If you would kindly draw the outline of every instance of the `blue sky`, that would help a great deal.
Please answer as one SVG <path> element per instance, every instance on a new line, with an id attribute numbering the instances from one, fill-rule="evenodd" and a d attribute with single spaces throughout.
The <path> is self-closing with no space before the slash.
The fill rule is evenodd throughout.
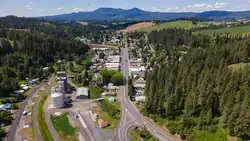
<path id="1" fill-rule="evenodd" d="M 21 16 L 31 17 L 35 16 L 54 15 L 59 14 L 76 12 L 81 11 L 89 11 L 94 10 L 100 7 L 110 7 L 128 9 L 132 8 L 137 7 L 144 10 L 151 11 L 173 12 L 186 11 L 198 12 L 202 11 L 215 10 L 226 10 L 235 11 L 250 10 L 250 0 L 0 0 L 0 16 L 12 15 Z"/>

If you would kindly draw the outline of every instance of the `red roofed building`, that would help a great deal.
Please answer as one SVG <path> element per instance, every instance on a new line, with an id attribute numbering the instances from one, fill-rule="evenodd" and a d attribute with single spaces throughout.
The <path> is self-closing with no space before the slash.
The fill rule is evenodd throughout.
<path id="1" fill-rule="evenodd" d="M 100 128 L 103 128 L 108 126 L 109 124 L 110 123 L 106 120 L 99 119 L 98 122 Z"/>

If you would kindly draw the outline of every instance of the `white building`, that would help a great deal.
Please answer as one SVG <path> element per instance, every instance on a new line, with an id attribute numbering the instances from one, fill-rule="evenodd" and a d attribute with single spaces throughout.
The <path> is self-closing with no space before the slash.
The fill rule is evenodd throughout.
<path id="1" fill-rule="evenodd" d="M 119 71 L 120 69 L 120 63 L 106 63 L 105 66 L 108 70 L 115 70 Z"/>
<path id="2" fill-rule="evenodd" d="M 77 88 L 76 93 L 76 98 L 79 99 L 85 99 L 89 98 L 89 89 L 84 87 L 79 87 L 81 88 Z"/>
<path id="3" fill-rule="evenodd" d="M 120 63 L 120 56 L 118 55 L 114 55 L 112 56 L 108 56 L 108 62 L 113 63 Z"/>
<path id="4" fill-rule="evenodd" d="M 146 101 L 146 97 L 144 96 L 136 96 L 135 99 L 136 102 L 145 102 Z"/>

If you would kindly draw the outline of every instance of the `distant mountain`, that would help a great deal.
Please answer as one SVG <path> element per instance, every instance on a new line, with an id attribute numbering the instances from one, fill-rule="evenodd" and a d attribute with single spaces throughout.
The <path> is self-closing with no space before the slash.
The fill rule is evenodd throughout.
<path id="1" fill-rule="evenodd" d="M 190 18 L 194 17 L 199 18 L 203 18 L 208 19 L 206 18 L 221 19 L 235 19 L 250 18 L 250 11 L 233 12 L 225 11 L 208 11 L 199 13 L 189 12 L 153 12 L 145 11 L 137 8 L 129 9 L 129 10 L 110 8 L 100 8 L 96 10 L 88 12 L 80 12 L 67 14 L 57 15 L 52 16 L 38 17 L 47 20 L 76 20 L 80 21 L 101 20 L 169 20 L 183 18 Z"/>

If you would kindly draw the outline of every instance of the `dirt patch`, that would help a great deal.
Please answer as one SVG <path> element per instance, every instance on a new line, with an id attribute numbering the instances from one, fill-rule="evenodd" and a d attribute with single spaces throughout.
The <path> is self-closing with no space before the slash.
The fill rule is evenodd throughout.
<path id="1" fill-rule="evenodd" d="M 27 138 L 28 141 L 36 141 L 36 140 L 33 133 L 32 128 L 31 126 L 27 128 L 23 128 L 19 133 L 20 135 L 26 138 Z"/>
<path id="2" fill-rule="evenodd" d="M 88 22 L 78 22 L 82 25 L 88 25 Z"/>
<path id="3" fill-rule="evenodd" d="M 155 23 L 151 22 L 140 22 L 142 23 L 138 23 L 130 26 L 125 29 L 121 30 L 121 32 L 130 32 L 138 30 L 143 30 L 141 29 L 149 28 L 155 25 Z"/>

